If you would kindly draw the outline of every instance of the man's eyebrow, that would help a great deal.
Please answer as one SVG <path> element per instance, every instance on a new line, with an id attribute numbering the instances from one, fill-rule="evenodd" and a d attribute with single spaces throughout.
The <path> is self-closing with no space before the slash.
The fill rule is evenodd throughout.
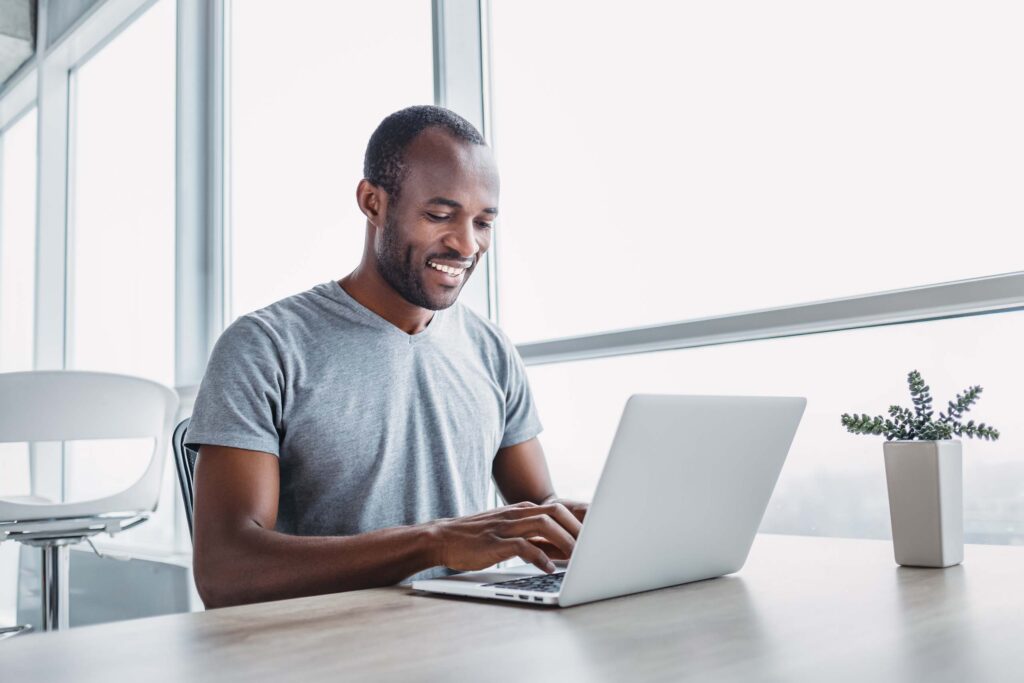
<path id="1" fill-rule="evenodd" d="M 438 196 L 430 199 L 426 202 L 427 204 L 448 206 L 449 207 L 457 209 L 461 209 L 464 207 L 458 202 L 449 198 Z M 482 210 L 483 213 L 494 215 L 498 215 L 498 208 L 490 207 Z"/>
<path id="2" fill-rule="evenodd" d="M 442 205 L 454 208 L 461 209 L 462 205 L 458 202 L 454 200 L 447 198 L 438 196 L 430 199 L 425 203 L 429 204 L 433 204 Z"/>

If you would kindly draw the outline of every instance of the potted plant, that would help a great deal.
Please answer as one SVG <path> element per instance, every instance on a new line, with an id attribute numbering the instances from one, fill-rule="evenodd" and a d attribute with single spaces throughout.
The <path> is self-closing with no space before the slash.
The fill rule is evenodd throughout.
<path id="1" fill-rule="evenodd" d="M 930 567 L 949 567 L 963 562 L 962 445 L 953 435 L 995 440 L 999 438 L 999 431 L 985 423 L 977 424 L 972 419 L 963 425 L 961 418 L 977 400 L 982 391 L 982 386 L 972 386 L 948 403 L 948 410 L 934 419 L 930 391 L 919 372 L 915 370 L 907 374 L 914 410 L 893 404 L 888 410 L 889 417 L 842 414 L 841 423 L 849 432 L 857 434 L 885 435 L 884 457 L 895 558 L 899 565 Z"/>

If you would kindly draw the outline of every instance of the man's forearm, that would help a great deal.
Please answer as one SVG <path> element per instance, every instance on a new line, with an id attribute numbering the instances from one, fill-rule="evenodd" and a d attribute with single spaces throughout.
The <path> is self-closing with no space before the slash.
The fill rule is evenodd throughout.
<path id="1" fill-rule="evenodd" d="M 392 585 L 411 575 L 439 564 L 434 526 L 430 524 L 384 529 L 348 537 L 291 536 L 261 527 L 254 522 L 250 526 L 209 542 L 197 533 L 194 572 L 200 595 L 208 608 Z"/>

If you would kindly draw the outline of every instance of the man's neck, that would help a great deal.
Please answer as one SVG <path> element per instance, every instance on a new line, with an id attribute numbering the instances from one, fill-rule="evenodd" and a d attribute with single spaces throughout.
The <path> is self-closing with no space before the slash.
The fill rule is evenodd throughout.
<path id="1" fill-rule="evenodd" d="M 423 331 L 431 322 L 434 312 L 411 304 L 395 291 L 381 276 L 377 271 L 360 264 L 354 271 L 340 280 L 339 285 L 357 302 L 411 336 Z"/>

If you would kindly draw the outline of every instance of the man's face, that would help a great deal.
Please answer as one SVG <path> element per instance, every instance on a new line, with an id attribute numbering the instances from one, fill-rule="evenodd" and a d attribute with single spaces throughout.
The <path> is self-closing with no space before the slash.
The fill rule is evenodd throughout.
<path id="1" fill-rule="evenodd" d="M 499 180 L 492 153 L 488 147 L 458 140 L 439 128 L 428 128 L 418 135 L 407 148 L 405 156 L 406 172 L 397 203 L 389 198 L 383 228 L 377 232 L 374 248 L 381 276 L 408 302 L 425 309 L 441 310 L 454 304 L 463 286 L 490 245 L 492 227 L 497 215 Z"/>

